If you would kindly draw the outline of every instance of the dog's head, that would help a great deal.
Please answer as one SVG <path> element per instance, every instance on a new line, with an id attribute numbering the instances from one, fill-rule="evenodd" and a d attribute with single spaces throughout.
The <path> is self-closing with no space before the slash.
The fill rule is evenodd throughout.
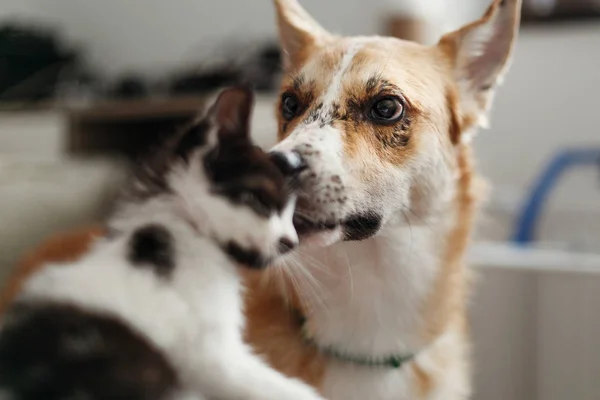
<path id="1" fill-rule="evenodd" d="M 426 46 L 393 38 L 377 37 L 341 37 L 330 34 L 316 23 L 296 0 L 275 0 L 286 75 L 283 81 L 278 111 L 280 143 L 274 148 L 283 167 L 300 172 L 302 194 L 298 205 L 295 225 L 304 238 L 318 238 L 320 245 L 342 240 L 360 240 L 373 236 L 385 226 L 402 222 L 404 213 L 418 214 L 421 219 L 427 218 L 453 199 L 456 176 L 455 147 L 461 145 L 478 126 L 485 124 L 493 93 L 507 68 L 519 27 L 521 0 L 496 0 L 481 19 L 443 37 L 436 46 Z"/>

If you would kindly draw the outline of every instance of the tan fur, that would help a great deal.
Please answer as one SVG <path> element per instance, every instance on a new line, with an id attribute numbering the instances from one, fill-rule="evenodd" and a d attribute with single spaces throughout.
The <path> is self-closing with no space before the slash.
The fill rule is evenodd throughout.
<path id="1" fill-rule="evenodd" d="M 37 248 L 28 254 L 20 261 L 1 292 L 0 293 L 0 315 L 5 312 L 7 308 L 14 299 L 19 293 L 24 282 L 33 274 L 34 274 L 47 263 L 56 263 L 73 261 L 85 254 L 93 240 L 103 234 L 103 230 L 98 227 L 90 227 L 55 235 L 46 240 Z"/>
<path id="2" fill-rule="evenodd" d="M 379 160 L 397 165 L 410 157 L 420 138 L 418 132 L 431 126 L 445 126 L 446 108 L 435 107 L 444 101 L 440 90 L 444 85 L 437 72 L 436 51 L 404 41 L 383 38 L 379 41 L 371 43 L 359 52 L 352 67 L 344 76 L 342 93 L 338 100 L 340 105 L 339 113 L 349 120 L 336 122 L 337 126 L 353 124 L 350 128 L 342 126 L 341 130 L 353 133 L 345 138 L 346 150 L 350 158 Z M 360 110 L 348 109 L 349 101 L 366 102 L 370 99 L 364 91 L 370 77 L 377 77 L 381 80 L 396 83 L 401 82 L 402 93 L 407 102 L 407 112 L 413 124 L 401 129 L 391 126 L 375 126 L 354 116 Z M 309 114 L 317 105 L 313 100 L 322 96 L 328 88 L 330 82 L 326 79 L 317 79 L 306 74 L 297 74 L 291 73 L 283 79 L 281 93 L 293 93 L 301 100 L 303 108 L 302 116 Z M 347 40 L 339 39 L 335 41 L 331 40 L 324 49 L 317 49 L 311 58 L 312 62 L 310 69 L 315 71 L 315 75 L 326 77 L 333 75 L 336 66 L 349 45 Z M 284 138 L 288 133 L 292 131 L 301 117 L 289 122 L 284 121 L 279 112 L 280 138 Z M 303 84 L 298 88 L 294 87 L 294 78 L 302 77 Z M 403 136 L 408 142 L 407 147 L 397 144 Z M 384 60 L 384 69 L 380 63 L 374 64 L 368 60 Z M 363 178 L 370 179 L 375 174 L 368 174 Z M 390 54 L 397 55 L 391 59 Z M 396 93 L 392 89 L 389 94 Z"/>
<path id="3" fill-rule="evenodd" d="M 432 377 L 426 372 L 416 363 L 412 363 L 411 368 L 414 374 L 414 390 L 416 398 L 425 398 L 433 390 L 434 384 Z"/>
<path id="4" fill-rule="evenodd" d="M 263 273 L 247 272 L 245 277 L 247 286 L 246 309 L 248 320 L 246 335 L 247 341 L 252 344 L 256 351 L 265 356 L 271 365 L 287 375 L 299 378 L 316 387 L 320 387 L 326 363 L 324 357 L 313 348 L 305 345 L 301 334 L 298 312 L 302 307 L 297 298 L 291 298 L 295 295 L 290 286 L 287 291 L 288 301 L 282 301 L 280 287 Z"/>

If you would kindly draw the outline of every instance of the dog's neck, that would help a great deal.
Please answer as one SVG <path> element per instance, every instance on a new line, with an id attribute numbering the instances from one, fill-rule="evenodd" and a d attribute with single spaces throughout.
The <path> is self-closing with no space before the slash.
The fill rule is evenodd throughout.
<path id="1" fill-rule="evenodd" d="M 451 327 L 464 322 L 464 269 L 462 261 L 470 231 L 475 202 L 470 199 L 473 184 L 470 172 L 470 153 L 467 147 L 458 150 L 459 168 L 454 201 L 446 207 L 441 207 L 436 215 L 425 220 L 415 215 L 405 214 L 403 224 L 390 224 L 375 237 L 361 242 L 340 243 L 327 248 L 301 250 L 299 258 L 302 265 L 310 270 L 311 279 L 298 276 L 296 280 L 306 316 L 306 330 L 320 346 L 333 347 L 348 354 L 376 358 L 398 355 L 418 353 L 444 334 Z"/>
<path id="2" fill-rule="evenodd" d="M 307 320 L 306 328 L 319 344 L 339 348 L 347 353 L 376 357 L 384 357 L 390 354 L 416 352 L 426 345 L 418 329 L 423 326 L 422 309 L 440 267 L 442 243 L 435 228 L 421 225 L 411 225 L 412 226 L 387 228 L 376 237 L 360 242 L 341 243 L 322 250 L 310 250 L 300 259 L 304 266 L 309 268 L 314 280 L 298 280 L 301 296 L 306 302 L 305 309 Z"/>

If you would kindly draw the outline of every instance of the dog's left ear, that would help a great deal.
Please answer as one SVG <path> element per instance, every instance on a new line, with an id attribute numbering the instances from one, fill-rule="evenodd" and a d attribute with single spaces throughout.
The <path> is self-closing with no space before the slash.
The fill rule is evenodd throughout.
<path id="1" fill-rule="evenodd" d="M 282 57 L 283 65 L 286 70 L 289 70 L 300 65 L 306 60 L 308 53 L 316 49 L 331 36 L 320 24 L 313 19 L 310 15 L 298 2 L 298 0 L 274 0 L 276 11 L 279 34 L 283 52 Z"/>
<path id="2" fill-rule="evenodd" d="M 487 117 L 493 98 L 494 90 L 502 81 L 503 76 L 508 69 L 518 33 L 520 22 L 522 0 L 495 0 L 481 19 L 443 37 L 437 46 L 450 60 L 458 90 L 458 101 L 460 110 L 456 110 L 463 120 L 461 124 L 462 131 L 471 129 L 475 123 L 487 128 L 488 122 Z"/>

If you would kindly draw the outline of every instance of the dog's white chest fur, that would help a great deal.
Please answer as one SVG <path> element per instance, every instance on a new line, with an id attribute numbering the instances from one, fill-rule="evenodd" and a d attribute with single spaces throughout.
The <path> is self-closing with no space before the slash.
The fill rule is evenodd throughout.
<path id="1" fill-rule="evenodd" d="M 361 399 L 384 400 L 411 400 L 410 376 L 407 372 L 396 370 L 384 370 L 376 369 L 366 370 L 360 367 L 356 367 L 338 364 L 330 366 L 325 379 L 324 392 L 325 396 L 330 399 L 341 399 L 356 400 Z"/>
<path id="2" fill-rule="evenodd" d="M 310 270 L 314 280 L 305 281 L 303 292 L 309 301 L 308 328 L 320 344 L 334 345 L 340 350 L 352 354 L 367 355 L 375 358 L 398 354 L 405 354 L 419 351 L 422 345 L 418 336 L 422 306 L 437 268 L 438 260 L 436 254 L 422 250 L 434 248 L 435 238 L 426 227 L 398 227 L 387 230 L 378 237 L 361 242 L 340 243 L 329 248 L 311 251 L 302 261 Z"/>
<path id="3" fill-rule="evenodd" d="M 350 355 L 380 358 L 396 355 L 418 354 L 424 346 L 419 334 L 423 304 L 438 267 L 438 259 L 436 255 L 422 249 L 434 247 L 436 239 L 426 227 L 400 227 L 383 232 L 378 237 L 361 242 L 342 243 L 327 249 L 314 250 L 302 258 L 302 264 L 309 268 L 315 279 L 307 280 L 300 279 L 301 291 L 308 300 L 308 320 L 307 329 L 320 345 L 333 347 Z M 332 362 L 326 374 L 324 385 L 324 392 L 327 398 L 351 400 L 365 399 L 382 400 L 408 398 L 410 377 L 404 369 L 371 368 Z"/>
<path id="4" fill-rule="evenodd" d="M 465 346 L 463 338 L 451 330 L 416 356 L 415 363 L 421 371 L 425 371 L 430 376 L 435 387 L 424 398 L 420 393 L 415 370 L 412 366 L 406 366 L 400 369 L 385 369 L 360 367 L 335 362 L 330 364 L 324 380 L 324 395 L 331 400 L 357 400 L 361 399 L 380 400 L 461 400 L 468 399 L 471 393 L 468 368 L 464 361 L 465 355 Z M 454 366 L 450 369 L 445 367 L 443 363 L 439 363 L 440 359 L 446 359 Z"/>
<path id="5" fill-rule="evenodd" d="M 371 239 L 361 242 L 342 243 L 326 249 L 310 249 L 301 259 L 303 265 L 309 268 L 314 279 L 307 280 L 299 279 L 301 291 L 308 301 L 308 318 L 307 329 L 320 345 L 333 347 L 337 350 L 355 356 L 382 358 L 390 356 L 414 354 L 416 363 L 425 371 L 440 378 L 440 383 L 429 399 L 460 399 L 468 386 L 467 376 L 462 376 L 466 370 L 459 368 L 454 375 L 438 370 L 435 359 L 441 354 L 455 359 L 454 354 L 445 354 L 449 341 L 458 343 L 449 346 L 460 346 L 461 339 L 450 332 L 449 338 L 442 337 L 432 344 L 425 344 L 421 335 L 423 308 L 439 266 L 439 256 L 434 249 L 443 249 L 441 241 L 425 226 L 392 228 Z M 361 366 L 333 360 L 328 365 L 323 384 L 324 395 L 330 400 L 413 400 L 415 391 L 415 372 L 408 364 L 399 369 Z"/>

